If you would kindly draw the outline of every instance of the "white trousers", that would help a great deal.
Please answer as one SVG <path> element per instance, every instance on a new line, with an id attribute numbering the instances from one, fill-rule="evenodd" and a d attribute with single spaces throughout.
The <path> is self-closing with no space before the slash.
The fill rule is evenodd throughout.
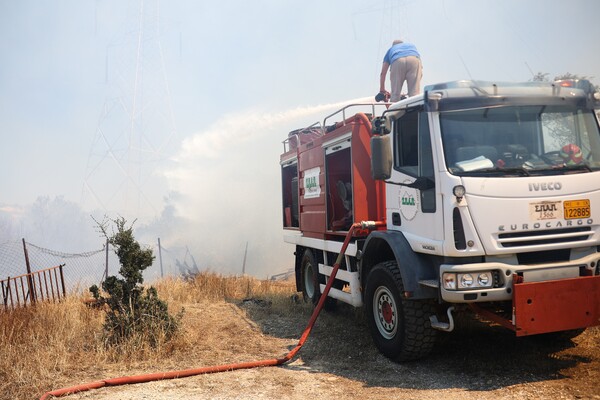
<path id="1" fill-rule="evenodd" d="M 401 91 L 405 80 L 407 83 L 408 96 L 413 96 L 420 93 L 420 85 L 422 74 L 422 66 L 420 58 L 413 56 L 399 58 L 392 63 L 390 69 L 391 91 L 391 96 L 390 101 L 395 102 L 400 100 Z"/>

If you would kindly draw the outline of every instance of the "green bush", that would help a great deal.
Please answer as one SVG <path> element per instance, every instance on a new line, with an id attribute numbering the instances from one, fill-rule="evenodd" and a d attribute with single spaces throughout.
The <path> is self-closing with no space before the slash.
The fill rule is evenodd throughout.
<path id="1" fill-rule="evenodd" d="M 143 249 L 134 237 L 132 225 L 127 227 L 125 218 L 119 218 L 112 221 L 117 229 L 109 236 L 106 221 L 98 224 L 101 231 L 115 249 L 121 266 L 119 273 L 122 277 L 110 276 L 102 283 L 102 289 L 108 296 L 103 296 L 96 284 L 89 288 L 96 301 L 108 305 L 104 329 L 104 337 L 107 344 L 112 345 L 118 344 L 137 335 L 147 340 L 151 346 L 156 346 L 163 340 L 169 340 L 178 330 L 183 310 L 175 316 L 169 315 L 167 303 L 159 298 L 155 289 L 151 287 L 147 290 L 142 286 L 143 280 L 142 272 L 152 264 L 154 257 L 151 249 Z"/>

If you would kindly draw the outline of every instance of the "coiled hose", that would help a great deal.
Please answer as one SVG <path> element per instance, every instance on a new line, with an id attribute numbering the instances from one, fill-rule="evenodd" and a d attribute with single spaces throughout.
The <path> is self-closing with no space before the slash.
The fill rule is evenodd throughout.
<path id="1" fill-rule="evenodd" d="M 364 230 L 369 229 L 374 229 L 379 226 L 384 226 L 383 222 L 364 221 L 359 223 L 354 223 L 350 228 L 346 236 L 327 283 L 318 303 L 314 310 L 304 331 L 301 336 L 297 345 L 282 358 L 271 359 L 213 366 L 174 371 L 145 374 L 106 379 L 59 389 L 47 392 L 41 396 L 40 400 L 46 400 L 53 396 L 58 397 L 108 386 L 116 386 L 128 384 L 142 383 L 168 379 L 174 379 L 198 375 L 253 368 L 282 365 L 292 359 L 299 351 L 307 339 L 322 308 L 333 283 L 338 270 L 348 245 L 356 230 L 360 228 Z"/>

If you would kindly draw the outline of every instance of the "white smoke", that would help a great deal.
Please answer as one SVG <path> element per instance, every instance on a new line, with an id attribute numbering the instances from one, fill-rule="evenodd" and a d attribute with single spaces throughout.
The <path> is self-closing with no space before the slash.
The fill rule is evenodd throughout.
<path id="1" fill-rule="evenodd" d="M 257 112 L 249 111 L 225 114 L 206 129 L 183 141 L 181 150 L 175 159 L 176 166 L 165 173 L 170 189 L 179 195 L 173 202 L 178 215 L 191 222 L 185 232 L 180 232 L 183 240 L 184 236 L 201 267 L 227 273 L 241 273 L 245 245 L 248 241 L 246 272 L 252 275 L 263 277 L 287 270 L 293 265 L 293 249 L 282 240 L 281 182 L 279 156 L 283 151 L 282 142 L 292 130 L 305 127 L 338 109 L 350 104 L 371 102 L 371 98 L 360 98 L 329 104 L 296 108 L 280 112 Z M 332 122 L 341 120 L 340 116 Z"/>
<path id="2" fill-rule="evenodd" d="M 233 143 L 238 146 L 246 142 L 266 135 L 280 128 L 288 126 L 293 122 L 309 117 L 321 118 L 321 114 L 329 110 L 341 108 L 349 104 L 367 103 L 372 101 L 370 97 L 366 97 L 341 102 L 312 106 L 300 107 L 276 113 L 256 112 L 229 113 L 223 116 L 205 131 L 197 133 L 183 141 L 182 150 L 177 160 L 185 160 L 189 158 L 204 157 L 215 159 L 221 157 L 228 147 Z M 287 132 L 280 130 L 281 141 L 285 138 Z M 297 126 L 301 128 L 305 126 Z"/>

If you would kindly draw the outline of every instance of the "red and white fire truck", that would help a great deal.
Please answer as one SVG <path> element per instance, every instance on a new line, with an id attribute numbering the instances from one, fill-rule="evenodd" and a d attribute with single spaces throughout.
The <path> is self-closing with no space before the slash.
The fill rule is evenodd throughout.
<path id="1" fill-rule="evenodd" d="M 453 331 L 456 313 L 471 310 L 514 331 L 519 336 L 542 334 L 569 337 L 600 323 L 600 166 L 599 94 L 587 80 L 514 83 L 459 81 L 427 86 L 422 94 L 391 104 L 350 105 L 325 118 L 323 122 L 288 134 L 281 157 L 284 241 L 294 245 L 296 286 L 306 300 L 317 304 L 350 227 L 359 221 L 380 221 L 373 230 L 359 229 L 348 245 L 325 304 L 341 301 L 364 309 L 376 347 L 389 358 L 400 361 L 422 357 L 431 351 L 438 331 Z"/>

